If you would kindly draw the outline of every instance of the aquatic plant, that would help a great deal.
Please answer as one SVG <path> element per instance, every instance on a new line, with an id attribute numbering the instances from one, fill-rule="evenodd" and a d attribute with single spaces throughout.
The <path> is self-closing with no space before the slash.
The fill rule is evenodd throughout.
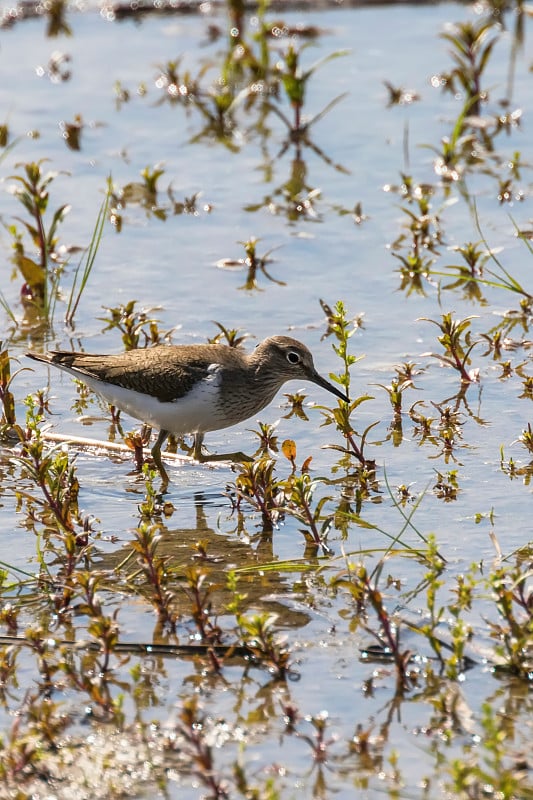
<path id="1" fill-rule="evenodd" d="M 11 187 L 12 193 L 25 209 L 28 218 L 15 217 L 15 221 L 24 227 L 26 237 L 14 223 L 6 226 L 12 240 L 13 255 L 12 259 L 24 282 L 20 291 L 20 299 L 25 312 L 25 323 L 28 328 L 49 328 L 53 323 L 58 300 L 62 299 L 61 283 L 71 258 L 80 248 L 72 246 L 67 247 L 59 244 L 58 230 L 71 208 L 70 204 L 63 204 L 53 213 L 51 221 L 47 224 L 47 214 L 51 185 L 62 172 L 43 171 L 44 158 L 40 161 L 20 164 L 21 173 L 8 177 L 14 182 Z M 108 181 L 107 190 L 87 249 L 74 271 L 65 314 L 66 324 L 73 328 L 74 318 L 91 273 L 102 238 L 104 223 L 111 189 Z M 19 328 L 19 322 L 1 294 L 0 299 L 12 322 Z M 36 249 L 36 257 L 31 250 L 30 246 Z"/>
<path id="2" fill-rule="evenodd" d="M 493 49 L 499 39 L 498 29 L 493 18 L 487 16 L 481 18 L 476 22 L 469 21 L 451 26 L 449 30 L 440 35 L 451 45 L 450 55 L 455 63 L 454 69 L 447 73 L 443 73 L 441 77 L 445 90 L 456 94 L 459 87 L 463 90 L 466 100 L 470 102 L 470 110 L 472 114 L 479 114 L 480 104 L 488 97 L 482 86 L 482 78 L 489 61 Z"/>
<path id="3" fill-rule="evenodd" d="M 49 186 L 61 174 L 53 171 L 44 172 L 42 167 L 44 160 L 18 165 L 22 173 L 9 176 L 9 180 L 14 181 L 12 190 L 15 197 L 27 212 L 28 219 L 17 219 L 24 229 L 37 253 L 37 260 L 28 253 L 28 245 L 24 243 L 24 237 L 14 224 L 7 228 L 13 239 L 13 260 L 24 281 L 21 291 L 21 297 L 48 318 L 56 299 L 59 280 L 65 263 L 58 251 L 58 243 L 57 230 L 70 210 L 70 204 L 63 204 L 53 213 L 51 222 L 46 230 L 45 216 L 48 206 L 50 193 Z"/>
<path id="4" fill-rule="evenodd" d="M 286 124 L 290 132 L 291 139 L 296 141 L 305 137 L 312 126 L 339 102 L 344 98 L 344 93 L 330 101 L 326 107 L 305 124 L 302 119 L 302 114 L 306 98 L 307 84 L 316 71 L 324 64 L 333 59 L 346 55 L 346 51 L 337 51 L 321 59 L 304 71 L 301 66 L 301 55 L 306 45 L 299 50 L 291 43 L 282 54 L 282 59 L 276 66 L 276 73 L 282 85 L 293 112 L 293 118 L 290 122 L 276 105 L 270 106 Z"/>
<path id="5" fill-rule="evenodd" d="M 216 266 L 225 269 L 230 269 L 242 267 L 246 267 L 247 273 L 245 283 L 239 288 L 250 291 L 259 289 L 257 277 L 258 272 L 262 273 L 268 280 L 281 286 L 286 286 L 285 282 L 274 278 L 266 269 L 267 265 L 273 261 L 270 257 L 271 253 L 278 248 L 272 248 L 264 254 L 260 256 L 257 252 L 257 245 L 260 240 L 254 237 L 242 242 L 238 242 L 244 247 L 245 253 L 245 258 L 237 259 L 224 258 L 217 261 Z"/>
<path id="6" fill-rule="evenodd" d="M 425 318 L 421 319 L 432 323 L 438 327 L 441 333 L 438 337 L 439 343 L 444 347 L 445 355 L 430 353 L 432 357 L 436 358 L 443 364 L 450 366 L 458 371 L 464 385 L 478 380 L 479 369 L 473 370 L 466 370 L 471 363 L 470 354 L 480 340 L 472 340 L 470 328 L 471 321 L 475 317 L 469 317 L 462 320 L 454 320 L 451 313 L 442 314 L 441 322 Z"/>
<path id="7" fill-rule="evenodd" d="M 109 312 L 109 316 L 99 318 L 104 322 L 108 323 L 103 332 L 117 329 L 121 334 L 123 344 L 126 351 L 158 344 L 170 338 L 171 331 L 162 332 L 159 328 L 159 321 L 152 313 L 161 309 L 158 307 L 136 310 L 137 300 L 132 300 L 113 308 L 104 307 L 105 311 Z"/>

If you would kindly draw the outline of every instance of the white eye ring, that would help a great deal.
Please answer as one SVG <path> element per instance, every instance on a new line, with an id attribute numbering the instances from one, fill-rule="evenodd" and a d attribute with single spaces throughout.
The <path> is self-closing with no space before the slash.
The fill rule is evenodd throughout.
<path id="1" fill-rule="evenodd" d="M 301 362 L 301 358 L 299 354 L 295 351 L 288 351 L 286 355 L 287 360 L 291 365 L 295 365 L 300 363 Z"/>

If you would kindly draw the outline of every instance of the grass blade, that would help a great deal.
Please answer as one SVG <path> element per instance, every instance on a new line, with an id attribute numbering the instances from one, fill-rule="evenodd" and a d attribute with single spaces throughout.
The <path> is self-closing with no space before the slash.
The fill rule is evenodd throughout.
<path id="1" fill-rule="evenodd" d="M 82 257 L 75 271 L 73 283 L 65 316 L 65 322 L 69 327 L 73 327 L 73 321 L 82 295 L 91 273 L 101 240 L 108 209 L 111 192 L 111 179 L 108 179 L 107 185 L 106 194 L 99 211 L 89 246 L 87 250 Z M 78 283 L 79 278 L 79 288 L 77 288 Z"/>

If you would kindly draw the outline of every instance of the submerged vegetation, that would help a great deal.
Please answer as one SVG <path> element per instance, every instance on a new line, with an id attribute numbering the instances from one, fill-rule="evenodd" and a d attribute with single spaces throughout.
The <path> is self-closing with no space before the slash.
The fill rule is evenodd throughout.
<path id="1" fill-rule="evenodd" d="M 154 164 L 124 155 L 110 175 L 98 172 L 99 201 L 76 229 L 86 240 L 67 244 L 69 216 L 77 213 L 86 164 L 79 168 L 92 129 L 85 113 L 64 112 L 62 156 L 45 160 L 36 130 L 24 143 L 15 116 L 0 126 L 0 169 L 9 193 L 2 201 L 2 341 L 0 345 L 0 474 L 3 550 L 0 565 L 0 797 L 150 797 L 273 798 L 386 795 L 390 797 L 531 798 L 531 684 L 533 680 L 533 546 L 530 501 L 533 466 L 531 330 L 533 295 L 531 223 L 517 221 L 531 194 L 530 154 L 516 148 L 526 99 L 516 97 L 516 74 L 530 30 L 525 3 L 491 1 L 464 8 L 465 20 L 447 26 L 438 39 L 449 64 L 427 64 L 427 79 L 444 107 L 438 141 L 422 139 L 414 109 L 425 106 L 424 91 L 396 86 L 396 76 L 385 76 L 387 115 L 403 113 L 403 161 L 382 188 L 395 213 L 375 226 L 386 233 L 385 269 L 353 262 L 350 251 L 384 211 L 364 196 L 333 203 L 327 177 L 356 183 L 343 138 L 349 136 L 343 109 L 350 96 L 327 82 L 328 68 L 351 60 L 344 48 L 311 59 L 312 45 L 323 46 L 326 29 L 279 20 L 263 1 L 252 15 L 239 0 L 227 0 L 223 15 L 195 17 L 211 54 L 164 56 L 136 87 L 112 74 L 115 115 L 137 104 L 156 126 L 171 112 L 196 153 L 216 152 L 222 171 L 198 187 L 159 159 L 157 135 L 150 144 Z M 41 388 L 42 375 L 28 370 L 22 358 L 27 347 L 45 349 L 70 336 L 73 348 L 93 349 L 97 329 L 101 351 L 162 346 L 177 335 L 168 320 L 171 294 L 185 294 L 186 267 L 166 267 L 162 306 L 131 299 L 129 254 L 117 267 L 123 277 L 95 275 L 107 249 L 150 241 L 159 261 L 160 227 L 195 222 L 236 230 L 232 255 L 220 227 L 207 252 L 218 283 L 202 277 L 203 295 L 192 302 L 202 321 L 236 271 L 234 324 L 201 322 L 206 339 L 241 348 L 263 312 L 273 327 L 287 324 L 272 318 L 290 295 L 296 320 L 318 329 L 329 355 L 330 377 L 352 400 L 316 406 L 300 391 L 284 396 L 281 420 L 247 430 L 254 460 L 211 472 L 191 462 L 189 441 L 171 439 L 165 456 L 176 475 L 165 495 L 145 453 L 152 431 L 127 429 L 128 421 L 79 383 Z M 72 9 L 64 0 L 32 9 L 45 17 L 48 38 L 73 34 Z M 42 74 L 60 90 L 74 78 L 76 60 L 56 50 Z M 130 15 L 148 27 L 152 13 L 175 13 L 170 3 L 152 7 L 101 6 L 113 25 Z M 109 426 L 101 441 L 60 433 L 67 403 L 80 423 Z M 309 254 L 310 229 L 318 240 L 331 226 L 331 262 L 318 265 Z M 216 206 L 217 182 L 227 180 L 242 202 L 240 209 Z M 6 11 L 2 23 L 16 37 L 32 6 Z M 295 241 L 306 270 L 293 275 L 280 247 Z M 270 247 L 264 234 L 243 233 L 241 213 L 262 232 L 267 218 L 279 239 Z M 423 353 L 404 337 L 406 319 L 416 327 Z M 260 148 L 254 180 L 248 181 L 251 142 Z M 323 299 L 302 311 L 311 281 Z M 373 296 L 388 291 L 395 305 L 372 306 Z M 144 277 L 147 298 L 155 292 L 149 266 Z M 508 75 L 502 75 L 503 45 L 509 49 Z M 179 319 L 185 342 L 195 325 Z M 320 122 L 332 126 L 323 150 Z M 260 174 L 267 194 L 257 200 Z M 366 136 L 377 135 L 365 117 Z"/>

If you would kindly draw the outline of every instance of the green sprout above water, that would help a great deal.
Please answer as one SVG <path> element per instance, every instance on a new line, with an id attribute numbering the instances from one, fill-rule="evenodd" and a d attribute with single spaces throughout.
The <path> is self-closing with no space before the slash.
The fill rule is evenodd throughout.
<path id="1" fill-rule="evenodd" d="M 162 332 L 159 327 L 159 321 L 152 313 L 156 311 L 160 311 L 160 307 L 136 309 L 137 301 L 132 300 L 113 308 L 103 307 L 108 312 L 108 316 L 99 319 L 107 323 L 104 332 L 116 329 L 120 332 L 125 351 L 156 345 L 165 341 L 169 341 L 172 331 Z"/>
<path id="2" fill-rule="evenodd" d="M 468 21 L 451 26 L 450 30 L 442 34 L 442 38 L 451 45 L 450 53 L 455 64 L 453 70 L 441 76 L 445 90 L 456 94 L 459 88 L 463 91 L 466 99 L 472 102 L 471 109 L 472 114 L 479 114 L 480 104 L 488 97 L 482 87 L 482 80 L 483 74 L 489 62 L 492 51 L 499 39 L 499 31 L 493 20 L 489 17 L 481 17 L 477 23 Z"/>
<path id="3" fill-rule="evenodd" d="M 468 370 L 467 368 L 471 363 L 470 354 L 479 342 L 479 340 L 472 341 L 472 335 L 469 329 L 471 322 L 475 317 L 469 317 L 462 320 L 454 320 L 451 313 L 442 314 L 442 321 L 438 322 L 425 318 L 421 319 L 432 323 L 438 327 L 442 334 L 437 339 L 446 351 L 444 355 L 429 353 L 432 357 L 436 358 L 443 364 L 450 366 L 459 372 L 462 383 L 467 384 L 478 380 L 479 370 Z"/>

